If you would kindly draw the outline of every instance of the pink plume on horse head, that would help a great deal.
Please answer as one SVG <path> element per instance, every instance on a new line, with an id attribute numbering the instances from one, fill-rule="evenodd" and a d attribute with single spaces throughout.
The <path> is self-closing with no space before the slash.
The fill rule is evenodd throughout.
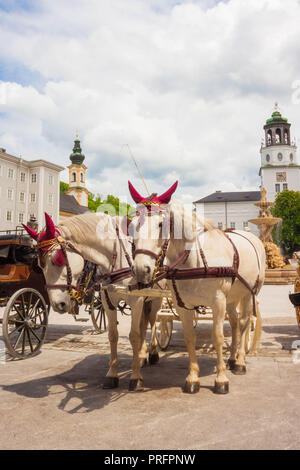
<path id="1" fill-rule="evenodd" d="M 22 225 L 27 232 L 30 236 L 32 238 L 35 240 L 37 240 L 39 234 L 36 232 L 30 227 L 24 224 L 22 224 Z"/>
<path id="2" fill-rule="evenodd" d="M 165 204 L 169 203 L 170 200 L 173 194 L 177 188 L 178 184 L 178 181 L 176 181 L 168 190 L 157 198 L 161 204 Z"/>
<path id="3" fill-rule="evenodd" d="M 55 234 L 56 230 L 54 223 L 51 217 L 45 212 L 46 227 L 45 238 L 47 240 L 54 238 L 55 238 Z"/>
<path id="4" fill-rule="evenodd" d="M 129 189 L 131 195 L 133 199 L 137 204 L 143 202 L 144 204 L 147 200 L 160 204 L 165 204 L 169 203 L 170 200 L 178 185 L 178 181 L 175 182 L 166 192 L 159 196 L 155 195 L 153 195 L 147 198 L 142 197 L 136 190 L 133 186 L 130 181 L 128 181 Z"/>
<path id="5" fill-rule="evenodd" d="M 137 204 L 141 202 L 144 198 L 139 194 L 133 186 L 129 180 L 128 182 L 129 190 L 131 195 L 133 199 Z"/>

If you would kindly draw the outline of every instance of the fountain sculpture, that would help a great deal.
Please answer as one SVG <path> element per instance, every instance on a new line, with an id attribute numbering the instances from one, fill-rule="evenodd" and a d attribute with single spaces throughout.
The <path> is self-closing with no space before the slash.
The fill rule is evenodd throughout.
<path id="1" fill-rule="evenodd" d="M 296 273 L 292 266 L 286 263 L 282 255 L 281 255 L 279 247 L 273 242 L 272 233 L 274 226 L 282 220 L 281 218 L 273 217 L 269 208 L 275 203 L 267 201 L 266 190 L 263 186 L 261 189 L 261 200 L 254 204 L 260 208 L 259 217 L 250 220 L 248 221 L 258 226 L 259 230 L 259 236 L 264 245 L 266 253 L 266 278 L 265 283 L 270 284 L 274 284 L 289 283 L 294 281 Z"/>

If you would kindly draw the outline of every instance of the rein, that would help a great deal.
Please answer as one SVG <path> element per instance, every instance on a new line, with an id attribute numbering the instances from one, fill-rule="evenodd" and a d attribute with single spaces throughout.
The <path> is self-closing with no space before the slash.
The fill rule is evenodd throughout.
<path id="1" fill-rule="evenodd" d="M 60 234 L 56 237 L 42 242 L 38 242 L 36 248 L 41 266 L 45 267 L 45 256 L 51 254 L 55 249 L 59 248 L 62 252 L 65 259 L 65 263 L 67 271 L 67 284 L 45 284 L 46 289 L 57 289 L 68 290 L 70 297 L 75 299 L 77 302 L 82 303 L 83 298 L 94 290 L 96 286 L 103 283 L 105 285 L 118 282 L 132 276 L 132 262 L 119 233 L 119 229 L 116 225 L 116 234 L 128 264 L 128 268 L 122 268 L 114 270 L 117 258 L 117 253 L 116 242 L 114 251 L 112 256 L 111 271 L 107 273 L 103 273 L 96 276 L 96 279 L 87 290 L 81 283 L 83 276 L 80 276 L 76 286 L 73 285 L 73 276 L 67 253 L 67 248 L 80 255 L 84 259 L 83 255 L 75 248 L 73 244 L 65 240 Z M 114 309 L 106 291 L 105 290 L 106 299 L 110 309 Z M 43 250 L 49 246 L 49 250 Z"/>
<path id="2" fill-rule="evenodd" d="M 180 264 L 185 264 L 190 254 L 191 250 L 185 250 L 171 265 L 167 266 L 163 265 L 170 239 L 170 235 L 165 241 L 159 255 L 148 250 L 139 249 L 135 250 L 135 254 L 144 254 L 156 259 L 156 263 L 152 279 L 147 285 L 139 283 L 129 287 L 130 290 L 141 289 L 148 287 L 153 287 L 156 283 L 162 279 L 170 280 L 172 284 L 178 306 L 188 310 L 196 310 L 201 306 L 195 306 L 190 308 L 185 305 L 181 297 L 175 281 L 214 278 L 232 278 L 232 285 L 237 278 L 251 293 L 253 298 L 253 313 L 256 317 L 256 307 L 255 296 L 257 292 L 259 284 L 259 273 L 253 287 L 238 273 L 239 265 L 239 253 L 234 243 L 226 232 L 233 233 L 242 237 L 251 244 L 255 252 L 257 259 L 259 269 L 260 267 L 259 256 L 253 243 L 243 235 L 228 229 L 222 233 L 232 245 L 234 253 L 232 266 L 227 267 L 213 266 L 208 265 L 204 252 L 198 241 L 200 255 L 203 263 L 203 267 L 191 268 L 176 268 Z M 170 218 L 170 232 L 171 234 L 174 224 L 173 217 Z"/>

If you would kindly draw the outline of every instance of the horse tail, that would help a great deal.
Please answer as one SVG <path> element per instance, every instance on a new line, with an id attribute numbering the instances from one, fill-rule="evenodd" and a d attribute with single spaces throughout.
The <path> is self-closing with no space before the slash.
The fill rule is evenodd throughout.
<path id="1" fill-rule="evenodd" d="M 258 300 L 255 297 L 256 309 L 255 307 L 256 313 L 256 319 L 255 330 L 253 336 L 252 343 L 250 348 L 249 353 L 252 353 L 257 351 L 260 345 L 261 336 L 262 330 L 262 318 L 260 313 L 259 304 Z"/>

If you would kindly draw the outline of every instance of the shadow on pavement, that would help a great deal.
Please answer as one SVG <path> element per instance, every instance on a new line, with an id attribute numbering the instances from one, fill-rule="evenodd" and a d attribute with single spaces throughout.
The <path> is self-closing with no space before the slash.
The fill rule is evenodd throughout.
<path id="1" fill-rule="evenodd" d="M 50 397 L 59 399 L 57 407 L 70 414 L 92 412 L 120 399 L 129 394 L 141 395 L 156 390 L 166 389 L 177 388 L 181 389 L 185 382 L 185 378 L 188 373 L 188 357 L 173 357 L 172 351 L 161 355 L 159 363 L 154 366 L 148 366 L 142 369 L 142 373 L 144 380 L 144 392 L 128 392 L 128 386 L 130 377 L 131 355 L 120 354 L 120 384 L 118 388 L 111 390 L 105 390 L 101 387 L 107 370 L 109 356 L 105 354 L 92 354 L 75 364 L 71 369 L 59 374 L 26 381 L 10 385 L 0 385 L 2 390 L 25 397 L 35 399 Z M 200 368 L 200 377 L 212 375 L 215 369 L 216 359 L 204 355 L 198 357 Z M 213 386 L 202 387 L 213 391 Z M 210 381 L 214 384 L 214 377 Z"/>

